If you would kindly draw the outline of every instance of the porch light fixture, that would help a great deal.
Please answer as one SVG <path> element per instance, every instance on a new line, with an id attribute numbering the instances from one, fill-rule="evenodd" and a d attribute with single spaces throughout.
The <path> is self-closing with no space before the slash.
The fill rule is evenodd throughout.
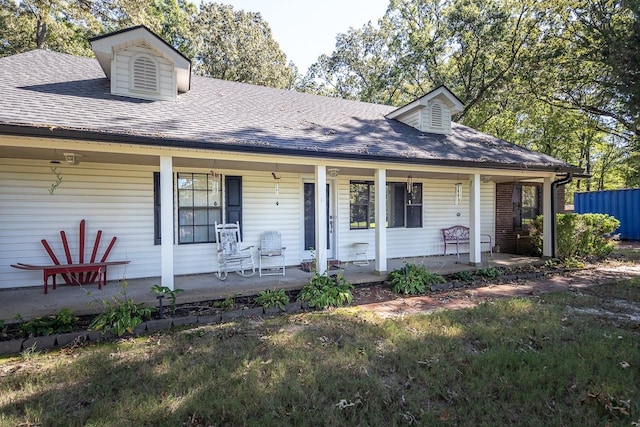
<path id="1" fill-rule="evenodd" d="M 462 187 L 462 183 L 459 182 L 454 185 L 454 203 L 457 207 L 458 206 L 462 200 L 463 191 Z"/>
<path id="2" fill-rule="evenodd" d="M 64 155 L 65 161 L 70 165 L 78 165 L 82 156 L 81 154 L 73 153 L 63 153 Z"/>
<path id="3" fill-rule="evenodd" d="M 274 187 L 276 199 L 278 198 L 279 194 L 279 184 L 281 177 L 280 173 L 276 172 L 272 172 L 272 176 L 273 176 L 275 182 Z M 277 199 L 276 201 L 276 205 L 279 205 L 279 201 Z"/>
<path id="4" fill-rule="evenodd" d="M 331 178 L 335 178 L 338 177 L 339 173 L 339 169 L 337 168 L 329 168 L 328 170 L 327 168 L 327 173 Z"/>
<path id="5" fill-rule="evenodd" d="M 409 175 L 407 179 L 406 186 L 407 193 L 411 193 L 412 192 L 413 184 L 413 179 L 411 175 Z"/>
<path id="6" fill-rule="evenodd" d="M 213 190 L 213 195 L 217 195 L 219 192 L 219 183 L 221 176 L 221 174 L 212 169 L 211 171 L 210 169 L 210 174 L 212 178 Z"/>

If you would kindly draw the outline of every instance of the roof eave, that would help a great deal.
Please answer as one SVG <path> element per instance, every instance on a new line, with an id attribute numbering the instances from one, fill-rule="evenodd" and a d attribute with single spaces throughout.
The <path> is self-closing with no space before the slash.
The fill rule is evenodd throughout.
<path id="1" fill-rule="evenodd" d="M 144 135 L 122 134 L 62 128 L 41 127 L 22 125 L 0 124 L 0 135 L 48 138 L 131 144 L 158 147 L 160 142 L 160 147 L 175 148 L 183 148 L 276 155 L 287 155 L 297 157 L 326 158 L 346 160 L 375 161 L 385 163 L 399 163 L 429 166 L 460 167 L 486 169 L 498 169 L 507 170 L 566 173 L 582 173 L 584 169 L 571 165 L 560 165 L 556 164 L 544 165 L 535 165 L 520 163 L 479 162 L 445 159 L 425 159 L 405 157 L 391 157 L 387 155 L 377 155 L 296 149 L 286 149 L 243 144 L 237 144 L 233 145 L 222 142 L 172 138 L 160 138 Z"/>

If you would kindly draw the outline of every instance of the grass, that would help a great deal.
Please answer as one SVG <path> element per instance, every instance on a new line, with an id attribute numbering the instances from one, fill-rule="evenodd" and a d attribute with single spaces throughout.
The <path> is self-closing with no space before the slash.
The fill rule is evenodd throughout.
<path id="1" fill-rule="evenodd" d="M 593 288 L 588 291 L 549 294 L 541 298 L 515 298 L 483 303 L 477 308 L 384 320 L 368 312 L 352 308 L 209 326 L 45 354 L 31 353 L 0 363 L 0 425 L 167 425 L 172 426 L 227 425 L 271 426 L 292 425 L 334 426 L 339 425 L 502 425 L 537 426 L 541 425 L 628 426 L 640 421 L 640 321 L 623 316 L 627 312 L 640 309 L 640 280 Z"/>

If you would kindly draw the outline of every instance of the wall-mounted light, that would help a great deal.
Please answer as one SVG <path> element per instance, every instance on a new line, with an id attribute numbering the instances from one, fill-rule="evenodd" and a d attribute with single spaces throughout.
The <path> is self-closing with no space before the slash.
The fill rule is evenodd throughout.
<path id="1" fill-rule="evenodd" d="M 339 173 L 339 169 L 337 168 L 329 168 L 328 170 L 327 168 L 327 173 L 331 178 L 335 178 L 338 177 Z"/>
<path id="2" fill-rule="evenodd" d="M 209 171 L 212 178 L 212 184 L 213 196 L 218 195 L 219 191 L 219 183 L 222 175 L 213 169 Z M 215 160 L 214 162 L 214 167 L 215 165 Z"/>
<path id="3" fill-rule="evenodd" d="M 82 156 L 81 154 L 73 153 L 63 153 L 66 162 L 70 165 L 78 165 Z"/>
<path id="4" fill-rule="evenodd" d="M 458 206 L 462 200 L 463 192 L 462 183 L 459 182 L 454 185 L 454 203 L 457 207 Z"/>
<path id="5" fill-rule="evenodd" d="M 413 179 L 411 175 L 410 174 L 407 178 L 406 187 L 407 192 L 410 193 L 412 192 L 413 184 Z"/>
<path id="6" fill-rule="evenodd" d="M 281 178 L 281 174 L 278 172 L 272 172 L 272 175 L 274 179 L 275 183 L 274 187 L 276 199 L 276 206 L 280 205 L 279 204 L 278 198 L 279 194 L 279 183 Z"/>

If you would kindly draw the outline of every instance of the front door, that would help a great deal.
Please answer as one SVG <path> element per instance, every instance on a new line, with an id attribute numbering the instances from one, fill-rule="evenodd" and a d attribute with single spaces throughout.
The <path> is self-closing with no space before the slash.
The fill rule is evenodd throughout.
<path id="1" fill-rule="evenodd" d="M 312 249 L 316 248 L 315 221 L 315 214 L 316 210 L 315 199 L 315 183 L 311 182 L 304 182 L 304 189 L 304 256 L 306 259 L 313 258 Z M 334 204 L 332 194 L 331 182 L 326 184 L 327 199 L 327 258 L 332 260 L 335 256 L 334 245 L 334 212 L 333 208 Z"/>

